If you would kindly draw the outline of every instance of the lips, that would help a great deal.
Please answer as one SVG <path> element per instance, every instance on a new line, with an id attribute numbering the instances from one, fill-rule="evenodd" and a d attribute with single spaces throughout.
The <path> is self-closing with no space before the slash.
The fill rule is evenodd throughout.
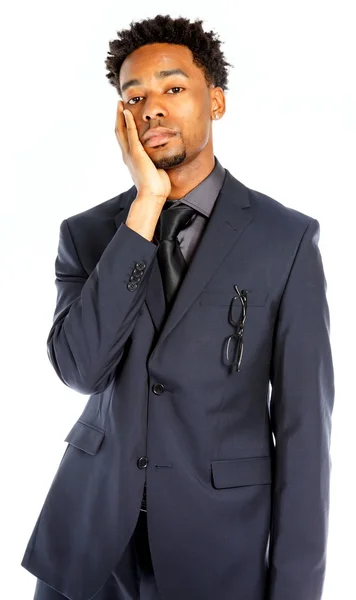
<path id="1" fill-rule="evenodd" d="M 143 142 L 147 142 L 151 138 L 165 135 L 171 136 L 176 134 L 176 132 L 175 131 L 168 128 L 163 127 L 159 126 L 154 126 L 156 127 L 150 127 L 143 136 L 142 139 Z"/>
<path id="2" fill-rule="evenodd" d="M 171 139 L 175 134 L 158 134 L 149 138 L 146 142 L 146 146 L 152 147 L 164 144 L 165 143 Z"/>

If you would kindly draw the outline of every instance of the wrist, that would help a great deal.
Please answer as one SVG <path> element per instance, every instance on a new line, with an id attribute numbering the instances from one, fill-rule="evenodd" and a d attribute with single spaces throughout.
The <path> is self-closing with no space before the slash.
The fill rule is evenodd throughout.
<path id="1" fill-rule="evenodd" d="M 157 209 L 161 210 L 166 201 L 167 198 L 164 196 L 158 196 L 153 194 L 143 193 L 138 193 L 134 201 L 143 205 L 153 206 L 157 207 Z"/>

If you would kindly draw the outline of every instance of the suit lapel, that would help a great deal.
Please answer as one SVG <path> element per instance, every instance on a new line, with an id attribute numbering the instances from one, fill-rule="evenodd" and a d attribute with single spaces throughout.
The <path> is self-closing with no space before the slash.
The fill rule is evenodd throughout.
<path id="1" fill-rule="evenodd" d="M 253 215 L 250 206 L 248 189 L 226 170 L 226 177 L 200 241 L 189 265 L 184 279 L 179 289 L 171 310 L 164 324 L 156 345 L 162 342 L 183 317 L 186 312 L 207 284 L 226 256 L 233 248 L 243 232 L 253 219 Z M 149 277 L 145 301 L 156 329 L 159 331 L 165 319 L 166 308 L 162 280 L 158 263 L 155 255 Z M 127 204 L 115 217 L 116 228 L 126 220 L 132 201 L 136 194 L 136 188 L 132 187 L 126 194 Z"/>

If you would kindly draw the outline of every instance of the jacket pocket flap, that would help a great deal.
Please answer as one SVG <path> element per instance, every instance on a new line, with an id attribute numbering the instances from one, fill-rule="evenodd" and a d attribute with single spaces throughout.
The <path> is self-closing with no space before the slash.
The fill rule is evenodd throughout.
<path id="1" fill-rule="evenodd" d="M 69 444 L 89 454 L 94 455 L 96 454 L 102 442 L 105 435 L 105 431 L 78 420 L 72 428 L 65 439 Z"/>
<path id="2" fill-rule="evenodd" d="M 224 305 L 222 306 L 230 305 L 232 299 L 236 293 L 232 293 L 217 291 L 204 291 L 200 294 L 199 301 L 200 305 Z M 247 306 L 264 306 L 266 303 L 268 292 L 264 290 L 252 290 L 248 292 L 247 302 Z"/>
<path id="3" fill-rule="evenodd" d="M 241 458 L 237 459 L 212 461 L 211 465 L 212 473 L 212 478 L 214 487 L 219 489 L 224 488 L 262 484 L 271 484 L 271 461 L 270 456 L 256 456 L 258 457 Z"/>

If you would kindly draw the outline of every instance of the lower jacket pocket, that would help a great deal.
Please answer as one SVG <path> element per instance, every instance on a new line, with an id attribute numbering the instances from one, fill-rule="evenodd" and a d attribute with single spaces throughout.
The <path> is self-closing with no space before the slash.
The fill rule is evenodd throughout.
<path id="1" fill-rule="evenodd" d="M 271 460 L 270 456 L 257 456 L 253 457 L 211 461 L 211 468 L 212 482 L 214 487 L 219 489 L 224 488 L 236 487 L 271 483 Z"/>
<path id="2" fill-rule="evenodd" d="M 69 444 L 91 455 L 95 455 L 99 449 L 105 435 L 105 431 L 100 429 L 93 425 L 85 423 L 82 421 L 78 420 L 72 428 L 65 439 Z"/>

